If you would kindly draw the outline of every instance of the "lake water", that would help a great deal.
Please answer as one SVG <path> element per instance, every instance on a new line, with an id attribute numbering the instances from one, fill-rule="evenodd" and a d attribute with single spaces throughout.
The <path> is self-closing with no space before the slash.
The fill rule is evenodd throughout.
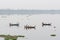
<path id="1" fill-rule="evenodd" d="M 0 15 L 0 36 L 1 34 L 8 35 L 24 35 L 26 37 L 24 38 L 19 38 L 16 40 L 59 40 L 60 38 L 60 14 L 40 14 L 28 15 L 29 14 L 23 15 L 19 15 L 13 14 L 15 15 Z M 24 29 L 25 24 L 26 25 L 29 25 L 37 27 L 35 28 L 37 29 L 26 29 L 28 30 Z M 45 23 L 50 23 L 52 25 L 50 26 L 46 26 L 42 27 L 42 22 Z M 11 26 L 10 28 L 9 24 L 11 23 L 15 24 L 13 23 L 18 23 L 19 25 L 19 27 L 15 26 Z M 51 34 L 55 34 L 57 36 L 51 36 Z M 0 37 L 0 40 L 4 40 L 4 39 Z M 54 27 L 55 27 L 55 28 L 54 29 Z"/>

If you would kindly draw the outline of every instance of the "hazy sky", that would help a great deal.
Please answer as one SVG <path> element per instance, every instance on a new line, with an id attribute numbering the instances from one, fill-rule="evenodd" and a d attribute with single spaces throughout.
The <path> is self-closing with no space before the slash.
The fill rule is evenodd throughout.
<path id="1" fill-rule="evenodd" d="M 54 10 L 59 9 L 60 9 L 60 0 L 0 0 L 0 9 L 47 9 L 49 10 L 54 9 L 52 10 L 56 9 Z"/>

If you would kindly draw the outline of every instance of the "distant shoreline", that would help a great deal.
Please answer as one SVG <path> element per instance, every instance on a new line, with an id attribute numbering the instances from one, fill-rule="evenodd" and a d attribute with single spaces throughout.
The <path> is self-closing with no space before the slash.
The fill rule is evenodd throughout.
<path id="1" fill-rule="evenodd" d="M 1 15 L 6 14 L 8 15 L 13 14 L 24 14 L 22 15 L 29 14 L 60 14 L 60 10 L 0 10 L 0 15 L 3 14 Z"/>

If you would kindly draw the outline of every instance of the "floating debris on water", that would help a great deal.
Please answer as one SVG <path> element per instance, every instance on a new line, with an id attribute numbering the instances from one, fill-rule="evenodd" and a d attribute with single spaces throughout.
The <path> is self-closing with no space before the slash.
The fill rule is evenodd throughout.
<path id="1" fill-rule="evenodd" d="M 10 28 L 11 26 L 15 26 L 19 27 L 19 23 L 14 24 L 10 23 L 9 24 Z"/>
<path id="2" fill-rule="evenodd" d="M 49 36 L 51 36 L 55 37 L 56 35 L 57 34 L 52 34 Z"/>
<path id="3" fill-rule="evenodd" d="M 42 27 L 45 26 L 51 26 L 51 23 L 43 23 L 42 21 Z"/>
<path id="4" fill-rule="evenodd" d="M 27 26 L 24 26 L 25 29 L 35 29 L 35 26 L 25 25 Z"/>

